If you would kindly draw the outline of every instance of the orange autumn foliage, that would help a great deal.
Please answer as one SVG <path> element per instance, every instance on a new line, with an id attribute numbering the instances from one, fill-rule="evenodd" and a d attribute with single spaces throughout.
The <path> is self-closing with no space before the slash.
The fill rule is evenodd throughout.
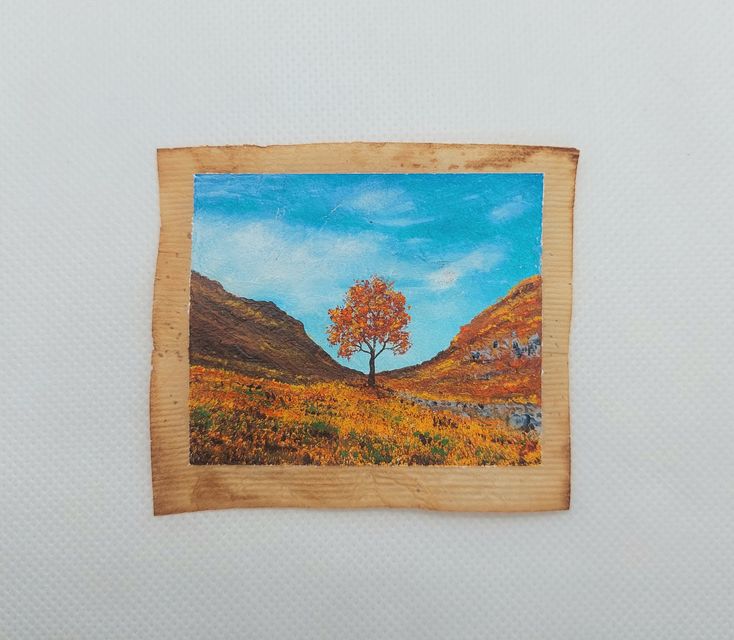
<path id="1" fill-rule="evenodd" d="M 405 329 L 411 319 L 407 311 L 405 295 L 394 289 L 394 284 L 374 275 L 369 280 L 359 280 L 346 292 L 344 306 L 327 310 L 332 323 L 327 330 L 327 337 L 330 344 L 338 346 L 338 356 L 349 359 L 358 351 L 369 355 L 369 368 L 368 385 L 375 387 L 375 359 L 387 349 L 396 354 L 405 354 L 410 347 L 410 335 Z"/>

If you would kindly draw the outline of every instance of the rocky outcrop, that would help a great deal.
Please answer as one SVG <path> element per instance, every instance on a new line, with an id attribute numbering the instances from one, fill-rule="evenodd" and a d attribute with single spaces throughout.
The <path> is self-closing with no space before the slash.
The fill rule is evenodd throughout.
<path id="1" fill-rule="evenodd" d="M 415 404 L 437 411 L 447 411 L 465 416 L 470 416 L 501 419 L 505 421 L 508 426 L 527 432 L 532 431 L 540 432 L 542 427 L 542 414 L 540 406 L 530 403 L 503 403 L 489 404 L 427 399 L 419 397 L 400 391 L 399 396 Z"/>

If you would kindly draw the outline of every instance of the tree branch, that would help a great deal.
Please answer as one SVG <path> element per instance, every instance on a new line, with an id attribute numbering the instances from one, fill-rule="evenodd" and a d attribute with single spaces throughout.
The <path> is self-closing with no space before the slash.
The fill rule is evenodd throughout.
<path id="1" fill-rule="evenodd" d="M 360 343 L 359 348 L 358 350 L 371 356 L 375 355 L 374 352 L 374 348 L 370 345 L 369 341 L 365 341 L 364 343 Z M 367 348 L 363 348 L 363 347 L 363 346 Z"/>

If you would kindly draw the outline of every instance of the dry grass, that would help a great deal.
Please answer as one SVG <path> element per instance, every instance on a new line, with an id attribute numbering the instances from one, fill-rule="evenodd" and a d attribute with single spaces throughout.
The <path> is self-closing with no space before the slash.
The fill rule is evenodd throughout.
<path id="1" fill-rule="evenodd" d="M 191 460 L 192 464 L 279 464 L 354 465 L 377 464 L 406 465 L 526 465 L 540 463 L 540 446 L 536 435 L 507 428 L 501 420 L 466 416 L 444 411 L 434 411 L 397 396 L 392 390 L 384 388 L 372 389 L 340 382 L 318 383 L 308 385 L 290 384 L 255 378 L 223 370 L 192 366 L 190 370 Z"/>
<path id="2" fill-rule="evenodd" d="M 478 362 L 472 361 L 471 353 L 476 350 L 486 350 L 496 341 L 508 345 L 514 337 L 525 343 L 534 334 L 540 335 L 542 325 L 541 281 L 539 276 L 533 276 L 516 285 L 501 302 L 489 307 L 461 329 L 448 348 L 426 363 L 382 375 L 382 384 L 425 398 L 484 403 L 512 402 L 540 404 L 541 386 L 541 358 L 515 357 L 511 349 L 493 351 L 494 356 L 490 361 L 483 358 Z"/>

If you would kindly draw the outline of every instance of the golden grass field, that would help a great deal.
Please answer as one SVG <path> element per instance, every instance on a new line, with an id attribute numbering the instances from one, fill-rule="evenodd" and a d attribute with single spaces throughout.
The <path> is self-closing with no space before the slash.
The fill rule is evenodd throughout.
<path id="1" fill-rule="evenodd" d="M 359 382 L 329 382 L 294 384 L 262 379 L 219 369 L 191 366 L 190 371 L 190 462 L 196 464 L 427 465 L 529 465 L 541 462 L 538 435 L 509 428 L 499 419 L 466 416 L 448 411 L 429 409 L 401 396 L 388 386 L 372 389 Z"/>

